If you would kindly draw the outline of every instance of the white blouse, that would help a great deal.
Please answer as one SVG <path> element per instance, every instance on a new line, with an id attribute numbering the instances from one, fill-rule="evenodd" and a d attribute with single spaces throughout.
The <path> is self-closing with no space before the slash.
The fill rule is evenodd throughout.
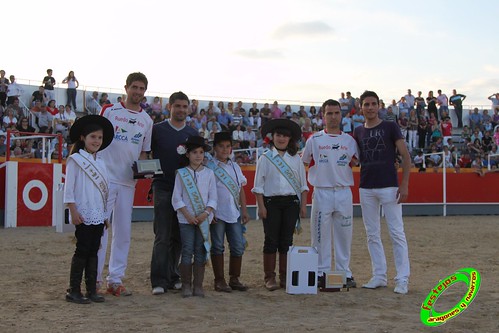
<path id="1" fill-rule="evenodd" d="M 283 196 L 296 195 L 295 191 L 288 181 L 274 165 L 269 161 L 267 157 L 262 155 L 259 159 L 256 168 L 256 172 L 252 192 L 256 194 L 262 194 L 267 197 L 270 196 Z M 305 169 L 300 157 L 298 154 L 291 156 L 286 152 L 283 157 L 283 159 L 290 167 L 293 171 L 297 180 L 301 186 L 300 188 L 301 192 L 309 190 L 306 178 Z M 279 153 L 274 147 L 272 150 L 272 157 Z"/>
<path id="2" fill-rule="evenodd" d="M 224 221 L 228 223 L 236 223 L 240 215 L 239 204 L 236 206 L 233 195 L 231 193 L 223 183 L 215 176 L 217 179 L 217 199 L 221 204 L 217 206 L 216 214 L 216 218 Z M 240 189 L 247 184 L 247 179 L 243 174 L 241 168 L 234 162 L 230 160 L 225 163 L 215 158 L 214 161 L 219 167 L 223 168 L 228 175 L 237 183 L 239 189 Z"/>
<path id="3" fill-rule="evenodd" d="M 204 166 L 202 170 L 194 172 L 189 166 L 187 169 L 191 174 L 193 179 L 195 180 L 200 194 L 206 207 L 211 207 L 214 211 L 217 207 L 217 195 L 216 178 L 212 170 L 211 170 Z M 195 214 L 187 192 L 182 182 L 180 175 L 176 173 L 174 188 L 172 198 L 172 204 L 175 211 L 178 211 L 177 218 L 178 216 L 179 223 L 188 224 L 188 222 L 184 215 L 178 210 L 185 206 L 191 215 L 195 216 Z M 214 215 L 212 211 L 208 217 L 210 221 L 213 219 Z"/>
<path id="4" fill-rule="evenodd" d="M 64 190 L 64 204 L 75 203 L 77 211 L 82 215 L 85 225 L 94 225 L 103 223 L 110 216 L 106 211 L 101 193 L 93 182 L 75 161 L 70 156 L 66 163 L 66 174 Z M 92 155 L 82 149 L 78 153 L 91 161 L 96 168 L 101 173 L 108 184 L 108 176 L 106 167 L 98 152 L 96 161 Z"/>

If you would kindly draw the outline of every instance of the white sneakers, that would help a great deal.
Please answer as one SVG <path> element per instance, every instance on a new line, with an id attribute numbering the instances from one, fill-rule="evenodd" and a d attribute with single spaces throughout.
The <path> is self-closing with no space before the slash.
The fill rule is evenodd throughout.
<path id="1" fill-rule="evenodd" d="M 163 287 L 154 287 L 152 290 L 152 294 L 155 295 L 160 295 L 165 293 L 165 291 Z"/>
<path id="2" fill-rule="evenodd" d="M 363 285 L 362 287 L 365 288 L 370 289 L 374 289 L 387 286 L 387 282 L 386 281 L 376 277 L 372 277 L 369 282 Z"/>
<path id="3" fill-rule="evenodd" d="M 387 286 L 387 282 L 384 280 L 380 278 L 376 277 L 372 277 L 369 282 L 363 285 L 362 287 L 365 288 L 370 289 L 374 289 Z M 398 281 L 400 282 L 396 282 L 396 285 L 394 289 L 394 292 L 398 294 L 407 294 L 408 292 L 408 282 L 404 281 Z"/>
<path id="4" fill-rule="evenodd" d="M 408 283 L 406 282 L 398 282 L 397 284 L 396 282 L 396 287 L 394 288 L 394 292 L 400 294 L 407 294 L 408 292 Z"/>

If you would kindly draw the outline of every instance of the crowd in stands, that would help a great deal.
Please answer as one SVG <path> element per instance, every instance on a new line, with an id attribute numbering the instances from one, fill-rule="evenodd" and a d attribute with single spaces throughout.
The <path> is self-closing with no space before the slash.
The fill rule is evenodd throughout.
<path id="1" fill-rule="evenodd" d="M 466 96 L 453 90 L 450 98 L 439 89 L 436 96 L 430 90 L 425 98 L 420 90 L 415 97 L 409 88 L 406 94 L 387 103 L 380 99 L 379 117 L 387 121 L 393 121 L 397 123 L 406 139 L 407 146 L 412 155 L 414 167 L 442 167 L 445 159 L 445 167 L 466 168 L 472 167 L 479 168 L 488 167 L 488 154 L 497 154 L 499 142 L 499 92 L 488 96 L 492 104 L 490 111 L 476 108 L 469 111 L 469 124 L 462 124 L 462 104 Z M 299 144 L 302 149 L 306 141 L 313 133 L 323 129 L 322 108 L 313 106 L 297 106 L 285 105 L 283 109 L 277 101 L 260 105 L 253 103 L 247 110 L 241 102 L 210 101 L 201 106 L 198 100 L 192 100 L 187 124 L 196 129 L 207 142 L 212 142 L 215 133 L 225 130 L 232 132 L 236 152 L 234 158 L 239 164 L 254 164 L 257 157 L 268 148 L 268 143 L 260 134 L 260 127 L 271 119 L 286 117 L 299 124 L 302 130 L 302 138 Z M 66 104 L 57 103 L 54 97 L 54 87 L 56 83 L 49 68 L 42 84 L 34 91 L 26 104 L 28 110 L 21 106 L 19 98 L 22 94 L 22 88 L 16 83 L 13 75 L 7 78 L 4 71 L 0 69 L 0 115 L 3 120 L 0 135 L 0 154 L 5 154 L 5 132 L 9 129 L 17 136 L 16 132 L 61 133 L 64 141 L 63 157 L 67 157 L 69 129 L 79 113 L 98 114 L 104 104 L 120 102 L 122 97 L 118 97 L 115 101 L 110 101 L 108 94 L 94 91 L 86 98 L 84 110 L 76 111 L 76 93 L 79 83 L 72 70 L 62 82 L 68 85 Z M 343 117 L 341 130 L 351 134 L 357 126 L 363 126 L 364 120 L 358 98 L 353 97 L 349 91 L 339 97 Z M 146 96 L 140 105 L 151 117 L 155 123 L 168 119 L 169 113 L 161 98 L 157 96 L 148 101 Z M 15 140 L 11 149 L 16 157 L 41 157 L 39 142 L 35 140 Z M 458 119 L 457 130 L 452 126 L 449 105 L 453 107 Z M 490 161 L 492 169 L 499 163 L 499 157 L 492 157 Z M 50 150 L 57 155 L 57 149 Z"/>

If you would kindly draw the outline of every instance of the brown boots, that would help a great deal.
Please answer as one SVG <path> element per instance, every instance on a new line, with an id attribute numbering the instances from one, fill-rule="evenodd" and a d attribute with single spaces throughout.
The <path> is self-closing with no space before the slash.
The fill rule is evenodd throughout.
<path id="1" fill-rule="evenodd" d="M 224 259 L 223 255 L 212 255 L 211 258 L 214 276 L 214 287 L 215 291 L 222 292 L 230 292 L 233 290 L 227 284 L 224 277 Z"/>
<path id="2" fill-rule="evenodd" d="M 229 283 L 230 288 L 233 290 L 243 291 L 247 291 L 248 287 L 240 282 L 239 278 L 241 271 L 242 261 L 242 257 L 237 257 L 231 256 L 230 258 L 229 271 L 230 278 Z"/>
<path id="3" fill-rule="evenodd" d="M 230 279 L 229 281 L 229 285 L 226 283 L 224 275 L 224 259 L 223 255 L 212 255 L 211 258 L 213 267 L 214 277 L 214 286 L 216 291 L 223 292 L 230 292 L 233 290 L 243 291 L 247 291 L 248 287 L 240 282 L 239 278 L 241 271 L 242 257 L 230 257 L 229 270 Z"/>
<path id="4" fill-rule="evenodd" d="M 180 264 L 179 267 L 181 277 L 182 285 L 182 297 L 184 298 L 193 296 L 192 295 L 192 289 L 191 285 L 192 281 L 192 264 Z"/>
<path id="5" fill-rule="evenodd" d="M 272 291 L 279 289 L 279 285 L 277 283 L 275 278 L 276 276 L 275 272 L 276 262 L 276 253 L 267 254 L 269 253 L 264 253 L 264 270 L 265 276 L 264 278 L 265 282 L 265 286 L 267 290 Z"/>
<path id="6" fill-rule="evenodd" d="M 286 288 L 286 283 L 287 261 L 287 254 L 279 254 L 279 279 L 281 283 L 277 284 L 276 279 L 275 266 L 276 268 L 276 253 L 268 254 L 264 252 L 264 264 L 265 282 L 265 286 L 269 291 L 273 291 L 282 288 Z"/>
<path id="7" fill-rule="evenodd" d="M 200 265 L 196 263 L 193 267 L 193 291 L 192 295 L 194 296 L 203 297 L 205 296 L 203 288 L 203 284 L 205 269 L 205 264 Z"/>

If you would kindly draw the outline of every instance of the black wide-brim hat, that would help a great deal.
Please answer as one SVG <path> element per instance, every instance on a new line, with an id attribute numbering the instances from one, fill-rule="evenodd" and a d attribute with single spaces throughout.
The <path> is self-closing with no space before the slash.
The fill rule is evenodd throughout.
<path id="1" fill-rule="evenodd" d="M 206 145 L 205 140 L 203 137 L 194 135 L 195 136 L 189 136 L 184 144 L 187 146 L 203 147 L 201 148 L 203 148 L 205 152 L 211 150 L 211 148 L 207 143 Z"/>
<path id="2" fill-rule="evenodd" d="M 274 119 L 267 122 L 262 126 L 261 131 L 262 137 L 265 137 L 269 133 L 274 133 L 275 129 L 282 128 L 288 129 L 291 133 L 292 138 L 296 141 L 299 141 L 301 137 L 301 129 L 299 125 L 295 122 L 288 119 L 281 118 L 283 119 Z"/>
<path id="3" fill-rule="evenodd" d="M 86 115 L 76 120 L 70 129 L 70 139 L 72 143 L 79 141 L 83 131 L 86 126 L 90 124 L 97 124 L 102 128 L 103 132 L 103 141 L 99 151 L 104 149 L 111 144 L 114 137 L 114 128 L 111 122 L 106 118 L 102 116 L 98 115 Z"/>
<path id="4" fill-rule="evenodd" d="M 220 142 L 225 141 L 229 141 L 232 145 L 232 137 L 231 133 L 226 131 L 222 131 L 222 132 L 215 133 L 214 138 L 213 144 L 215 145 Z"/>

